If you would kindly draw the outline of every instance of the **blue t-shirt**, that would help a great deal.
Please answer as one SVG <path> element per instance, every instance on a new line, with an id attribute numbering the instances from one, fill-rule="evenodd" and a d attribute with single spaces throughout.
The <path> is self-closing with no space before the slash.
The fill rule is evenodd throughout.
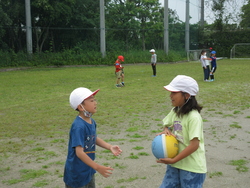
<path id="1" fill-rule="evenodd" d="M 78 158 L 76 154 L 75 147 L 77 146 L 81 146 L 84 148 L 84 152 L 93 160 L 95 159 L 96 134 L 96 124 L 94 120 L 92 118 L 92 124 L 90 124 L 85 121 L 78 116 L 77 116 L 72 125 L 70 131 L 69 135 L 68 152 L 64 172 L 64 180 L 65 184 L 71 187 L 81 187 L 89 183 L 94 173 L 97 173 L 94 169 L 87 165 Z"/>
<path id="2" fill-rule="evenodd" d="M 212 59 L 211 63 L 211 67 L 217 67 L 216 62 L 216 57 L 214 56 L 209 57 Z"/>

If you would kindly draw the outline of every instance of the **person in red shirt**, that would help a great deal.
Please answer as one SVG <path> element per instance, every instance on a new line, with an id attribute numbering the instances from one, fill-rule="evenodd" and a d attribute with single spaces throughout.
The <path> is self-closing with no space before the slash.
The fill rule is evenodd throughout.
<path id="1" fill-rule="evenodd" d="M 124 73 L 123 69 L 125 68 L 121 65 L 121 62 L 124 62 L 124 57 L 121 55 L 119 55 L 115 63 L 116 72 L 115 70 L 115 72 L 117 80 L 116 83 L 116 87 L 120 87 L 125 86 L 124 81 Z"/>

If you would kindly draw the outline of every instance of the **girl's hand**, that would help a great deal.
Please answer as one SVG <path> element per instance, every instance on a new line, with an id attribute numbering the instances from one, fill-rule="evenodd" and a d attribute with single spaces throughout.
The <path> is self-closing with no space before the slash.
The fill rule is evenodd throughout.
<path id="1" fill-rule="evenodd" d="M 157 136 L 163 134 L 171 136 L 169 135 L 171 135 L 175 137 L 177 137 L 170 131 L 172 130 L 169 130 L 166 126 L 163 131 L 163 132 L 158 133 Z"/>
<path id="2" fill-rule="evenodd" d="M 170 164 L 174 164 L 175 162 L 173 158 L 163 158 L 159 159 L 155 162 L 159 163 Z"/>
<path id="3" fill-rule="evenodd" d="M 110 148 L 110 150 L 115 156 L 119 156 L 122 152 L 123 151 L 119 148 L 120 147 L 116 145 L 112 145 Z"/>

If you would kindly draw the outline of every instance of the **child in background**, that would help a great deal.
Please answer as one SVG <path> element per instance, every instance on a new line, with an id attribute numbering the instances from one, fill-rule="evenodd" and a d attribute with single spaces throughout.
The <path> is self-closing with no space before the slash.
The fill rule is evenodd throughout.
<path id="1" fill-rule="evenodd" d="M 121 62 L 124 62 L 124 57 L 120 55 L 120 57 L 119 55 L 115 63 L 115 68 L 116 68 L 115 72 L 117 80 L 116 81 L 116 87 L 120 87 L 125 86 L 124 79 L 124 69 L 123 71 L 124 67 L 121 64 Z"/>
<path id="2" fill-rule="evenodd" d="M 157 55 L 156 56 L 155 51 L 156 50 L 152 49 L 149 51 L 152 55 L 151 56 L 151 64 L 153 72 L 153 75 L 151 76 L 155 77 L 156 75 L 156 69 Z"/>
<path id="3" fill-rule="evenodd" d="M 214 81 L 214 74 L 217 68 L 216 57 L 216 51 L 211 51 L 211 57 L 212 61 L 211 62 L 211 66 L 210 77 L 211 81 Z"/>
<path id="4" fill-rule="evenodd" d="M 113 168 L 100 165 L 94 162 L 95 158 L 95 153 L 96 145 L 104 148 L 109 150 L 116 156 L 120 155 L 122 151 L 118 146 L 109 144 L 97 136 L 96 131 L 96 122 L 90 117 L 96 112 L 97 104 L 94 96 L 99 90 L 92 92 L 86 88 L 81 87 L 72 91 L 69 99 L 71 107 L 79 113 L 72 124 L 69 135 L 68 153 L 65 166 L 64 172 L 64 176 L 65 188 L 95 188 L 95 179 L 94 175 L 97 170 L 100 174 L 105 177 L 109 177 L 112 173 Z"/>
<path id="5" fill-rule="evenodd" d="M 157 162 L 167 164 L 167 168 L 165 176 L 160 187 L 161 188 L 188 187 L 201 188 L 205 180 L 207 170 L 206 165 L 205 151 L 203 129 L 203 121 L 200 112 L 202 108 L 197 102 L 195 97 L 199 90 L 197 82 L 192 78 L 188 76 L 182 75 L 178 75 L 171 81 L 169 85 L 163 87 L 171 92 L 170 96 L 173 108 L 167 116 L 163 119 L 163 123 L 165 127 L 163 132 L 158 134 L 174 135 L 179 142 L 178 147 L 179 147 L 179 151 L 178 155 L 173 158 L 166 158 L 158 159 Z"/>
<path id="6" fill-rule="evenodd" d="M 207 59 L 206 52 L 205 50 L 202 50 L 200 56 L 201 66 L 202 64 L 204 75 L 204 81 L 209 82 L 209 75 L 210 71 L 209 66 L 209 61 L 207 61 L 212 59 L 208 58 Z"/>
<path id="7" fill-rule="evenodd" d="M 212 50 L 213 52 L 213 48 L 211 46 L 209 49 L 210 54 L 211 52 Z"/>

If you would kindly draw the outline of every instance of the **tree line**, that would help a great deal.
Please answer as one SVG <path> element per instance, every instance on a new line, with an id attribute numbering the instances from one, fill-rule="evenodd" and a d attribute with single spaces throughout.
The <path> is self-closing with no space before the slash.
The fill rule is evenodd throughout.
<path id="1" fill-rule="evenodd" d="M 33 52 L 38 54 L 45 53 L 58 53 L 70 50 L 74 53 L 80 53 L 88 51 L 100 52 L 100 14 L 99 1 L 85 0 L 31 0 L 31 7 Z M 105 0 L 106 49 L 110 53 L 115 52 L 144 51 L 153 48 L 163 51 L 164 12 L 164 7 L 160 4 L 158 0 Z M 241 20 L 240 24 L 230 24 L 228 21 L 229 17 L 224 17 L 226 11 L 225 2 L 231 0 L 213 0 L 212 6 L 212 10 L 215 14 L 216 20 L 211 24 L 205 23 L 204 27 L 200 26 L 199 22 L 195 24 L 190 24 L 190 49 L 198 49 L 212 47 L 220 51 L 223 56 L 229 56 L 229 49 L 234 43 L 245 42 L 250 42 L 249 39 L 250 0 L 242 8 Z M 25 4 L 23 0 L 0 0 L 0 47 L 2 52 L 10 52 L 16 54 L 21 52 L 25 53 L 26 49 Z M 173 10 L 169 9 L 169 49 L 172 51 L 184 51 L 185 47 L 185 23 L 179 19 L 177 13 Z"/>

